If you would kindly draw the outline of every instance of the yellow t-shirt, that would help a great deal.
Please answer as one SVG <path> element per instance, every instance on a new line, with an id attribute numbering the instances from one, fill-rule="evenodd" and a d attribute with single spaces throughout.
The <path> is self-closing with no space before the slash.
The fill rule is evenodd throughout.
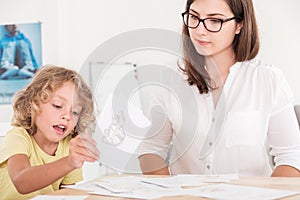
<path id="1" fill-rule="evenodd" d="M 7 167 L 7 161 L 10 156 L 17 154 L 23 154 L 27 155 L 32 166 L 41 165 L 57 160 L 68 155 L 69 153 L 69 143 L 72 136 L 68 136 L 60 141 L 58 147 L 56 151 L 55 156 L 51 156 L 44 152 L 38 145 L 34 139 L 33 136 L 29 135 L 25 129 L 17 127 L 13 127 L 6 135 L 3 142 L 0 147 L 0 200 L 17 200 L 28 199 L 41 194 L 45 194 L 59 189 L 60 184 L 73 184 L 77 182 L 82 180 L 82 168 L 74 170 L 65 176 L 48 186 L 40 190 L 24 195 L 18 193 L 11 180 L 8 174 Z M 28 184 L 30 184 L 30 180 L 28 180 Z"/>

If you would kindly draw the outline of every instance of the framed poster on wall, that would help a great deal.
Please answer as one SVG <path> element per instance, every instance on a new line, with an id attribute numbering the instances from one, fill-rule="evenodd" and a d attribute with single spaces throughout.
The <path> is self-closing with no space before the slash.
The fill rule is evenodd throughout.
<path id="1" fill-rule="evenodd" d="M 36 23 L 8 24 L 0 25 L 0 104 L 10 104 L 13 96 L 16 92 L 26 86 L 34 75 L 38 69 L 42 64 L 42 56 L 41 33 L 41 22 Z"/>

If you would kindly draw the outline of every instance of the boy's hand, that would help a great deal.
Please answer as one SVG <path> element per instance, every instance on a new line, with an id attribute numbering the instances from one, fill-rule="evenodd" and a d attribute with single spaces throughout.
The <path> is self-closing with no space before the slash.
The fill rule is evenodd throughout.
<path id="1" fill-rule="evenodd" d="M 98 161 L 100 152 L 98 150 L 96 146 L 96 141 L 91 137 L 93 136 L 84 133 L 76 136 L 76 137 L 71 139 L 69 152 L 68 161 L 71 166 L 75 168 L 79 168 L 82 167 L 82 166 L 85 161 L 91 162 Z"/>

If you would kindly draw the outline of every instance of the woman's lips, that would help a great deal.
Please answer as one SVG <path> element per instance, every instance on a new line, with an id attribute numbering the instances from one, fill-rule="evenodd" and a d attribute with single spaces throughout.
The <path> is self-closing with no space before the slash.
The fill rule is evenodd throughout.
<path id="1" fill-rule="evenodd" d="M 201 40 L 197 40 L 197 43 L 202 46 L 206 46 L 211 43 L 206 41 Z"/>

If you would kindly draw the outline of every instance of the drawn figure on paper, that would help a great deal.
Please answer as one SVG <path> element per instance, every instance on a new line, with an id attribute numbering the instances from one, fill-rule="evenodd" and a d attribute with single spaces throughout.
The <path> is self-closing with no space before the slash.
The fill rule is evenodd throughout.
<path id="1" fill-rule="evenodd" d="M 108 128 L 104 130 L 104 132 L 103 141 L 108 144 L 117 145 L 119 145 L 123 140 L 125 136 L 125 134 L 122 126 L 120 123 L 119 117 L 118 115 L 114 115 L 112 119 L 112 122 Z"/>

